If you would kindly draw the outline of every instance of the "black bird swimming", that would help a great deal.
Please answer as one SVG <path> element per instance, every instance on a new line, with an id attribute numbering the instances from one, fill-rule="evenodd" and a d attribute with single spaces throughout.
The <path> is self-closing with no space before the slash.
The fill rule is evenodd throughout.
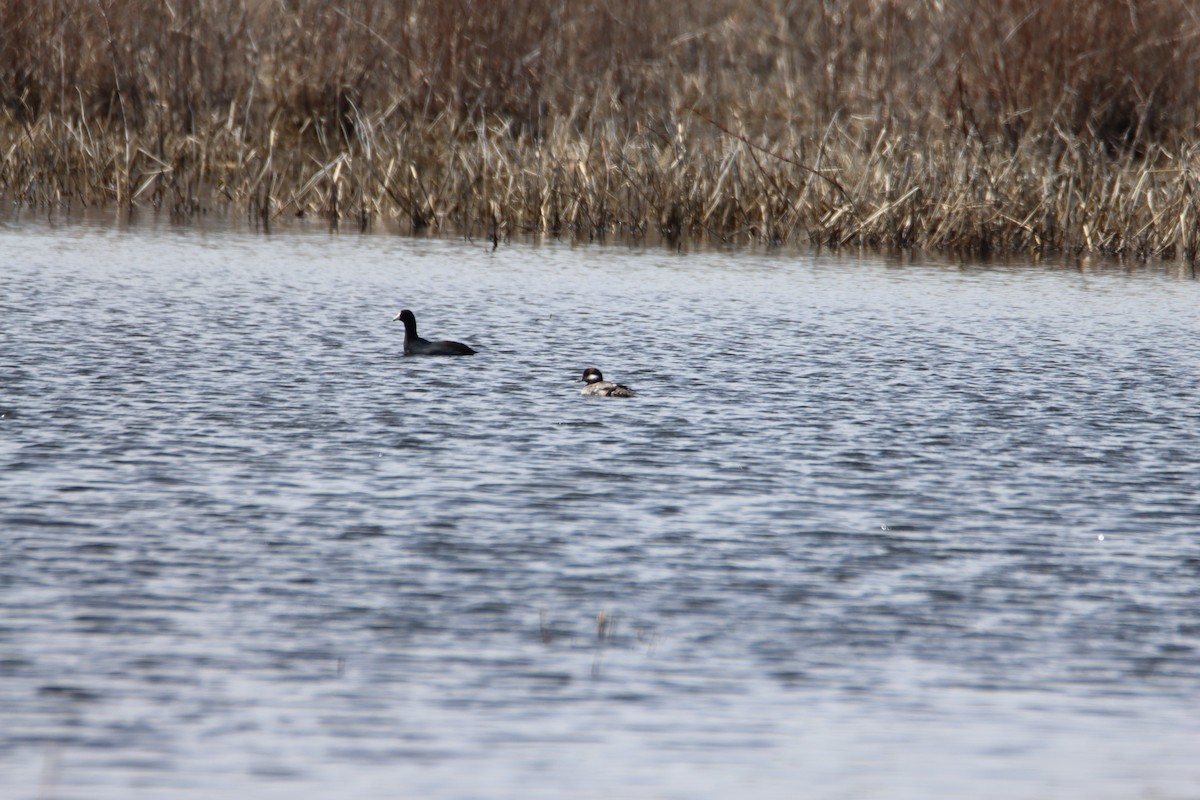
<path id="1" fill-rule="evenodd" d="M 414 313 L 406 309 L 399 312 L 391 321 L 403 321 L 405 328 L 405 333 L 403 353 L 407 356 L 416 355 L 446 356 L 451 355 L 473 355 L 477 352 L 467 345 L 453 341 L 430 341 L 418 336 Z"/>

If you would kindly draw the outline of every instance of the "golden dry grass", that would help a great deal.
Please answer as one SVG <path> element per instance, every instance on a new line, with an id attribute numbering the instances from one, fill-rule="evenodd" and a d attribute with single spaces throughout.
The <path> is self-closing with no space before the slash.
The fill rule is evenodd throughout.
<path id="1" fill-rule="evenodd" d="M 567 3 L 525 0 L 494 4 L 464 0 L 197 0 L 186 4 L 152 0 L 0 0 L 0 196 L 32 207 L 150 206 L 185 218 L 212 209 L 244 213 L 266 225 L 287 216 L 316 216 L 364 227 L 392 220 L 501 238 L 523 232 L 593 237 L 657 234 L 733 241 L 816 242 L 831 246 L 910 247 L 972 251 L 1092 251 L 1141 257 L 1197 255 L 1199 20 L 1188 0 L 939 2 L 905 3 L 894 0 L 794 0 Z"/>

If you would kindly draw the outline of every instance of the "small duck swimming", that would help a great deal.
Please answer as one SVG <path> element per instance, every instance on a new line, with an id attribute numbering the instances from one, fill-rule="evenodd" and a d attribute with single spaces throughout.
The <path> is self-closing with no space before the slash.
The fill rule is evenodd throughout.
<path id="1" fill-rule="evenodd" d="M 405 328 L 405 333 L 403 353 L 407 356 L 414 355 L 446 356 L 457 355 L 473 355 L 477 352 L 467 345 L 453 341 L 430 341 L 420 337 L 417 332 L 415 316 L 410 310 L 405 309 L 399 312 L 392 321 L 403 321 Z"/>
<path id="2" fill-rule="evenodd" d="M 582 395 L 591 396 L 614 397 L 635 397 L 635 392 L 627 386 L 604 380 L 601 371 L 595 368 L 588 368 L 583 373 L 581 380 L 587 384 L 581 391 Z"/>

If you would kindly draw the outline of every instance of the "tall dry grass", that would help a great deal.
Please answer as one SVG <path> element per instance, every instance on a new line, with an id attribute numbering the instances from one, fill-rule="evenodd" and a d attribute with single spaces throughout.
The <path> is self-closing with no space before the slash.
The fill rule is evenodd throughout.
<path id="1" fill-rule="evenodd" d="M 792 0 L 569 3 L 541 0 L 486 3 L 467 0 L 200 0 L 172 4 L 157 0 L 0 0 L 0 196 L 35 207 L 150 206 L 183 216 L 232 207 L 269 226 L 286 215 L 317 216 L 365 227 L 383 219 L 471 231 L 498 238 L 526 231 L 593 237 L 655 233 L 731 240 L 814 241 L 834 246 L 924 247 L 972 250 L 1087 250 L 1141 256 L 1197 255 L 1199 17 L 1189 0 L 967 2 L 963 0 Z"/>

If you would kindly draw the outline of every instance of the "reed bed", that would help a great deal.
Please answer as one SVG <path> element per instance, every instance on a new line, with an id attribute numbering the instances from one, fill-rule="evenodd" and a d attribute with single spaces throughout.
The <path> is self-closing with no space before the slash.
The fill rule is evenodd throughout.
<path id="1" fill-rule="evenodd" d="M 266 228 L 297 216 L 366 228 L 381 223 L 459 231 L 500 240 L 524 232 L 589 238 L 659 236 L 738 242 L 813 242 L 832 247 L 922 248 L 980 253 L 1084 251 L 1139 257 L 1197 257 L 1200 235 L 1198 108 L 1200 18 L 1185 0 L 1133 0 L 1079 4 L 1063 0 L 1001 0 L 986 9 L 965 0 L 909 4 L 884 0 L 797 0 L 565 3 L 541 0 L 486 4 L 466 0 L 322 3 L 315 0 L 94 0 L 0 1 L 0 197 L 24 207 L 72 210 L 93 206 L 150 207 L 184 218 L 212 212 L 244 214 Z"/>

